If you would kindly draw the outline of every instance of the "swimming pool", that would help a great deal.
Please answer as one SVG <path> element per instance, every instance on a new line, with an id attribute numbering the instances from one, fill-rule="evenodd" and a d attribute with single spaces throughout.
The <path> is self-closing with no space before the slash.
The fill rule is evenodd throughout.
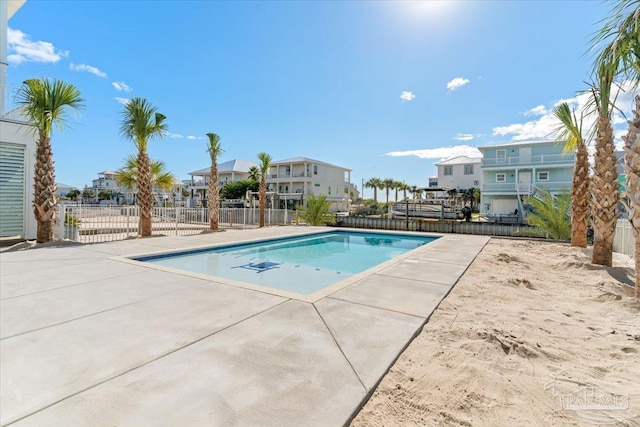
<path id="1" fill-rule="evenodd" d="M 220 277 L 236 281 L 304 295 L 309 295 L 437 239 L 438 237 L 344 231 L 333 231 L 310 235 L 212 248 L 208 248 L 176 253 L 138 257 L 133 259 L 159 266 L 212 276 Z"/>

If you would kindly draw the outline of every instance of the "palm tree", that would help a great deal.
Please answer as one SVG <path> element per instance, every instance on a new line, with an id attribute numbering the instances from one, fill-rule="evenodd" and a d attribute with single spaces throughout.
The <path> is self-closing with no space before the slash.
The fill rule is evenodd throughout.
<path id="1" fill-rule="evenodd" d="M 382 179 L 378 178 L 373 177 L 375 178 L 370 178 L 364 185 L 365 188 L 372 188 L 374 192 L 374 202 L 377 206 L 377 191 L 380 187 L 380 190 L 382 185 Z"/>
<path id="2" fill-rule="evenodd" d="M 254 181 L 258 182 L 260 178 L 260 171 L 258 167 L 256 166 L 251 166 L 248 171 L 248 179 Z"/>
<path id="3" fill-rule="evenodd" d="M 635 90 L 640 83 L 640 39 L 638 35 L 640 27 L 640 0 L 621 0 L 613 8 L 603 27 L 596 35 L 593 40 L 594 47 L 604 42 L 604 46 L 597 57 L 595 63 L 596 69 L 608 63 L 618 64 L 621 76 L 629 81 Z M 628 201 L 628 215 L 636 240 L 635 264 L 636 268 L 636 277 L 635 296 L 640 299 L 640 291 L 638 285 L 640 281 L 640 139 L 640 98 L 636 97 L 633 118 L 629 123 L 628 133 L 623 139 L 625 143 L 625 153 L 626 197 Z"/>
<path id="4" fill-rule="evenodd" d="M 134 97 L 125 105 L 120 125 L 120 131 L 123 136 L 131 140 L 138 151 L 136 160 L 137 170 L 137 179 L 136 184 L 138 189 L 137 198 L 140 209 L 139 228 L 139 236 L 144 237 L 152 236 L 153 185 L 151 171 L 151 163 L 147 151 L 148 141 L 155 137 L 161 137 L 167 132 L 167 126 L 163 121 L 167 118 L 162 114 L 144 98 Z"/>
<path id="5" fill-rule="evenodd" d="M 174 175 L 167 171 L 163 162 L 159 160 L 150 160 L 150 167 L 152 186 L 155 188 L 162 190 L 172 190 L 178 180 Z M 126 160 L 124 166 L 116 171 L 116 182 L 122 187 L 128 190 L 133 190 L 137 188 L 138 174 L 138 165 L 136 156 L 130 155 Z"/>
<path id="6" fill-rule="evenodd" d="M 412 194 L 414 200 L 416 199 L 417 191 L 417 187 L 416 185 L 412 185 L 410 188 L 410 190 Z"/>
<path id="7" fill-rule="evenodd" d="M 217 159 L 224 151 L 221 146 L 220 141 L 220 137 L 214 133 L 207 133 L 208 141 L 207 150 L 211 159 L 210 176 L 208 188 L 208 192 L 209 194 L 207 206 L 209 212 L 210 224 L 210 230 L 214 231 L 218 231 L 219 225 L 219 184 Z"/>
<path id="8" fill-rule="evenodd" d="M 576 160 L 573 173 L 573 179 L 571 197 L 571 223 L 572 227 L 571 242 L 571 246 L 583 247 L 587 247 L 588 210 L 589 204 L 589 162 L 587 146 L 582 134 L 582 129 L 583 115 L 578 119 L 574 111 L 570 109 L 569 105 L 565 102 L 556 107 L 553 112 L 555 116 L 561 123 L 556 130 L 559 139 L 564 142 L 564 153 L 569 153 L 576 152 Z"/>
<path id="9" fill-rule="evenodd" d="M 387 213 L 390 214 L 391 208 L 390 210 L 389 203 L 389 194 L 390 190 L 394 188 L 395 182 L 393 179 L 389 178 L 382 180 L 382 185 L 386 192 L 386 201 Z M 387 216 L 390 218 L 390 215 Z"/>
<path id="10" fill-rule="evenodd" d="M 395 201 L 398 202 L 398 191 L 404 190 L 405 192 L 405 199 L 406 197 L 406 193 L 405 184 L 402 182 L 398 181 L 394 181 L 394 183 L 393 187 L 395 190 Z"/>
<path id="11" fill-rule="evenodd" d="M 598 83 L 592 87 L 592 103 L 597 114 L 595 135 L 594 173 L 592 191 L 592 214 L 594 229 L 594 245 L 592 255 L 592 263 L 607 266 L 612 266 L 613 242 L 617 219 L 618 185 L 617 162 L 611 118 L 612 110 L 611 105 L 616 100 L 611 98 L 611 91 L 617 67 L 614 63 L 604 63 L 598 68 L 597 77 Z"/>
<path id="12" fill-rule="evenodd" d="M 259 227 L 265 227 L 265 217 L 266 195 L 266 177 L 271 167 L 272 157 L 268 154 L 264 152 L 260 152 L 257 156 L 260 162 L 258 168 L 260 173 L 259 196 Z"/>
<path id="13" fill-rule="evenodd" d="M 537 227 L 541 230 L 540 234 L 551 239 L 563 241 L 568 240 L 571 236 L 571 221 L 568 217 L 571 201 L 571 196 L 567 193 L 562 193 L 554 197 L 550 191 L 543 188 L 537 190 L 539 197 L 531 197 L 528 202 L 533 206 L 533 211 L 527 215 L 527 222 L 531 225 Z"/>
<path id="14" fill-rule="evenodd" d="M 84 108 L 84 100 L 81 96 L 80 91 L 74 86 L 59 80 L 44 79 L 27 79 L 17 95 L 17 102 L 37 133 L 36 148 L 36 157 L 34 169 L 34 213 L 37 224 L 37 231 L 36 240 L 38 244 L 52 241 L 54 236 L 54 226 L 56 218 L 56 204 L 57 200 L 55 178 L 55 171 L 51 140 L 52 129 L 54 125 L 61 130 L 66 124 L 66 118 L 67 110 L 78 111 Z"/>
<path id="15" fill-rule="evenodd" d="M 316 196 L 312 194 L 307 197 L 305 207 L 299 207 L 298 215 L 300 219 L 308 225 L 317 226 L 328 224 L 333 224 L 335 221 L 335 217 L 330 211 L 331 202 L 327 200 L 327 196 L 323 195 Z"/>

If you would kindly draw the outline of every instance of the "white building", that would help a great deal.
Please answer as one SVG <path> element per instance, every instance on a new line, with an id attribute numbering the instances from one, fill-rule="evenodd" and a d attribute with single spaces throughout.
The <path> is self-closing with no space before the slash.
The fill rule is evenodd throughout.
<path id="1" fill-rule="evenodd" d="M 347 211 L 351 202 L 350 195 L 356 187 L 350 184 L 350 169 L 304 157 L 296 157 L 273 162 L 267 181 L 268 191 L 275 192 L 279 201 L 279 207 L 294 208 L 303 203 L 307 195 L 325 195 L 332 204 L 331 209 L 335 211 Z M 356 199 L 359 194 L 353 194 Z"/>
<path id="2" fill-rule="evenodd" d="M 86 202 L 97 202 L 101 191 L 106 191 L 111 192 L 112 197 L 111 201 L 117 204 L 125 203 L 128 204 L 137 204 L 137 188 L 128 189 L 119 185 L 116 179 L 117 171 L 111 170 L 106 170 L 98 173 L 98 178 L 93 180 L 91 187 L 85 187 L 84 191 L 89 190 L 93 191 L 94 196 L 94 200 L 83 200 Z M 177 181 L 175 187 L 170 190 L 166 190 L 153 187 L 153 194 L 156 205 L 162 205 L 166 202 L 178 202 L 182 200 L 181 193 L 182 183 Z"/>
<path id="3" fill-rule="evenodd" d="M 258 167 L 257 163 L 248 160 L 238 159 L 234 159 L 218 164 L 218 177 L 220 188 L 228 182 L 241 181 L 249 178 L 249 171 L 251 167 Z M 191 179 L 187 181 L 182 181 L 187 185 L 187 189 L 190 193 L 191 198 L 198 204 L 202 203 L 207 197 L 208 186 L 210 181 L 210 166 L 190 173 Z"/>
<path id="4" fill-rule="evenodd" d="M 461 155 L 436 163 L 438 169 L 437 186 L 441 188 L 463 190 L 471 188 L 481 188 L 483 174 L 481 168 L 482 159 L 479 157 L 475 158 Z"/>
<path id="5" fill-rule="evenodd" d="M 65 198 L 67 195 L 69 193 L 73 190 L 78 190 L 78 188 L 74 186 L 61 183 L 56 183 L 56 194 L 61 198 Z"/>
<path id="6" fill-rule="evenodd" d="M 26 1 L 24 0 L 1 0 L 0 5 L 0 237 L 18 237 L 26 239 L 34 239 L 36 235 L 36 223 L 33 211 L 33 188 L 35 153 L 36 145 L 33 130 L 12 103 L 18 88 L 10 88 L 6 85 L 7 61 L 7 35 L 8 21 Z"/>

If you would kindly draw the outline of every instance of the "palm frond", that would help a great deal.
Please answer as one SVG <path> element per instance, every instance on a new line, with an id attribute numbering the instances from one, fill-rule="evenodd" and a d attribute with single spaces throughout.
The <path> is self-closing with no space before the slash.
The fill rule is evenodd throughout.
<path id="1" fill-rule="evenodd" d="M 221 146 L 220 141 L 221 140 L 220 136 L 214 133 L 207 133 L 208 140 L 207 149 L 213 163 L 224 153 L 224 151 Z"/>

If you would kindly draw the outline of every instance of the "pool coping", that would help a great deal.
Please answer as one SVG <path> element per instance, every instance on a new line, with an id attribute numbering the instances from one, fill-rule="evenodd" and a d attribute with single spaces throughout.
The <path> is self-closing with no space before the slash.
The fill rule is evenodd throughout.
<path id="1" fill-rule="evenodd" d="M 64 425 L 84 419 L 87 423 L 125 425 L 145 420 L 149 423 L 171 420 L 180 425 L 228 425 L 230 417 L 241 425 L 339 426 L 349 423 L 491 237 L 428 233 L 438 239 L 367 271 L 365 277 L 336 289 L 325 288 L 328 294 L 311 302 L 230 284 L 208 276 L 204 279 L 132 263 L 125 257 L 175 251 L 181 248 L 212 247 L 211 241 L 253 242 L 280 236 L 311 235 L 327 228 L 290 226 L 189 237 L 136 240 L 0 254 L 1 326 L 25 329 L 2 339 L 0 425 Z M 190 411 L 180 413 L 178 404 L 188 398 Z M 382 234 L 403 234 L 408 232 L 376 230 L 365 230 Z M 43 323 L 38 329 L 22 327 L 35 321 Z M 105 294 L 106 285 L 116 286 L 119 291 Z M 247 407 L 247 397 L 260 397 Z M 202 388 L 200 382 L 215 379 Z M 422 236 L 427 233 L 407 233 Z"/>

